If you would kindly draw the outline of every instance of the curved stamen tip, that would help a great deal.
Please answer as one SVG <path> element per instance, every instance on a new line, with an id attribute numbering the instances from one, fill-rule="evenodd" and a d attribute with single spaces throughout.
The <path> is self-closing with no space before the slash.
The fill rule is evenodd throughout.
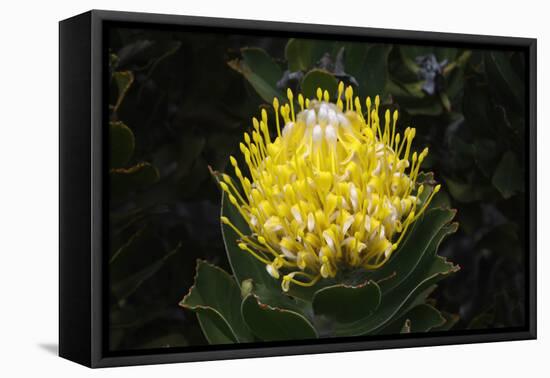
<path id="1" fill-rule="evenodd" d="M 266 264 L 266 269 L 270 276 L 271 275 L 273 278 L 278 279 L 280 276 L 279 271 L 272 265 L 274 264 L 268 264 L 267 266 Z M 283 283 L 284 281 L 284 276 L 283 278 Z"/>
<path id="2" fill-rule="evenodd" d="M 290 287 L 291 278 L 290 275 L 285 275 L 281 283 L 282 290 L 285 292 L 288 292 Z"/>
<path id="3" fill-rule="evenodd" d="M 293 93 L 291 89 L 289 88 L 287 88 L 287 96 L 290 101 L 294 100 L 293 99 Z"/>

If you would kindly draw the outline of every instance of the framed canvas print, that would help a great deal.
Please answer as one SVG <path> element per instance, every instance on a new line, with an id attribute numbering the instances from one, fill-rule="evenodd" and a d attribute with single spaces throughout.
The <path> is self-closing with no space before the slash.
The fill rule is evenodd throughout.
<path id="1" fill-rule="evenodd" d="M 536 39 L 527 39 L 101 11 L 92 11 L 60 22 L 60 356 L 94 367 L 527 339 L 536 338 L 535 154 L 536 96 Z"/>

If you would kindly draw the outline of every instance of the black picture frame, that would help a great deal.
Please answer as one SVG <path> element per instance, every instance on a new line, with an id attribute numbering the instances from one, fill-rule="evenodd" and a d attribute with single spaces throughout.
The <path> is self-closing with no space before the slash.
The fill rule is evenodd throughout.
<path id="1" fill-rule="evenodd" d="M 101 367 L 272 356 L 471 343 L 535 339 L 537 330 L 536 305 L 536 106 L 536 39 L 334 26 L 275 22 L 92 10 L 60 22 L 59 57 L 60 176 L 59 276 L 59 356 L 90 367 Z M 105 27 L 117 23 L 128 25 L 152 25 L 156 27 L 187 28 L 263 33 L 273 35 L 330 36 L 348 39 L 459 46 L 473 46 L 481 48 L 520 49 L 526 52 L 528 70 L 526 107 L 528 131 L 527 146 L 529 167 L 526 171 L 526 193 L 529 203 L 528 210 L 526 306 L 526 326 L 514 329 L 430 333 L 426 335 L 372 337 L 357 339 L 331 339 L 315 342 L 287 342 L 187 348 L 183 352 L 176 348 L 122 353 L 107 353 L 105 346 L 105 305 L 106 290 L 104 282 L 105 263 L 102 259 L 102 252 L 106 245 L 106 207 L 108 192 L 105 175 L 107 138 L 101 126 L 105 120 L 104 100 L 108 94 L 104 84 L 105 66 Z"/>

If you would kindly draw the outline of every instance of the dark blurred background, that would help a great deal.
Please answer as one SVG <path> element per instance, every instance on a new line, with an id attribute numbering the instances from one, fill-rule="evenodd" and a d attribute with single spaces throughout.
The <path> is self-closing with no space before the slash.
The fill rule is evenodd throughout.
<path id="1" fill-rule="evenodd" d="M 177 306 L 192 284 L 197 258 L 206 259 L 229 271 L 219 225 L 220 195 L 207 166 L 224 172 L 230 154 L 238 155 L 238 143 L 263 106 L 269 111 L 272 95 L 280 95 L 287 86 L 307 92 L 319 83 L 331 89 L 339 79 L 354 86 L 361 96 L 380 94 L 384 105 L 400 109 L 400 127 L 417 127 L 416 148 L 431 147 L 424 168 L 433 171 L 443 188 L 437 204 L 458 209 L 459 231 L 444 242 L 438 252 L 461 266 L 462 271 L 442 282 L 431 298 L 440 310 L 461 316 L 453 329 L 470 329 L 523 326 L 525 313 L 525 139 L 526 64 L 523 52 L 311 40 L 131 28 L 110 28 L 109 38 L 110 96 L 110 246 L 109 266 L 110 312 L 109 342 L 111 350 L 129 350 L 206 344 L 194 315 Z"/>

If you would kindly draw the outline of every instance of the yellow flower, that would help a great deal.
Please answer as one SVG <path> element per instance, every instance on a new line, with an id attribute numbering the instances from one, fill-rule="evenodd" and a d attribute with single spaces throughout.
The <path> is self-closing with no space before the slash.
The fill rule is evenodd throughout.
<path id="1" fill-rule="evenodd" d="M 266 265 L 267 272 L 275 279 L 281 279 L 282 290 L 288 291 L 290 283 L 310 287 L 321 279 L 335 277 L 340 269 L 358 269 L 374 270 L 385 264 L 399 245 L 411 224 L 422 214 L 440 186 L 436 186 L 423 204 L 419 198 L 425 187 L 416 183 L 421 164 L 428 152 L 427 147 L 419 154 L 410 150 L 416 132 L 414 128 L 408 128 L 401 134 L 395 130 L 399 112 L 385 111 L 383 126 L 379 117 L 380 97 L 366 99 L 366 113 L 362 110 L 359 98 L 353 96 L 353 89 L 340 83 L 336 103 L 331 103 L 329 92 L 317 89 L 317 99 L 306 99 L 300 94 L 297 101 L 301 109 L 296 115 L 292 90 L 287 91 L 288 103 L 281 106 L 276 97 L 273 102 L 277 135 L 272 141 L 266 111 L 262 110 L 260 121 L 254 117 L 252 134 L 245 133 L 240 148 L 248 169 L 248 176 L 243 174 L 235 158 L 229 157 L 237 179 L 223 173 L 220 183 L 228 198 L 250 227 L 250 233 L 244 234 L 224 216 L 221 221 L 233 228 L 241 238 L 239 247 Z"/>

